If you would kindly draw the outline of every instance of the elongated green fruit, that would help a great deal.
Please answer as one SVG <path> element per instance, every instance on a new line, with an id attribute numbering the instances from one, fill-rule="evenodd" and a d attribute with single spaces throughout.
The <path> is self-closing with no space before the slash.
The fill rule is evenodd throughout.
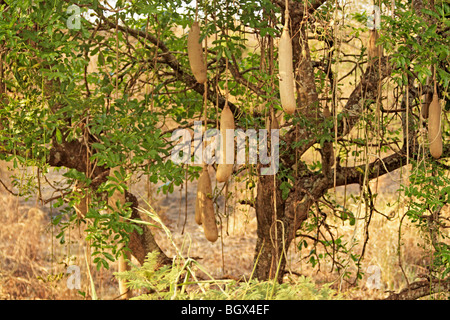
<path id="1" fill-rule="evenodd" d="M 194 21 L 189 32 L 187 41 L 188 59 L 189 57 L 190 66 L 195 78 L 196 78 L 197 82 L 202 83 L 206 82 L 207 78 L 207 71 L 204 59 L 202 45 L 200 42 L 200 29 L 198 21 Z"/>
<path id="2" fill-rule="evenodd" d="M 441 108 L 438 96 L 436 92 L 433 94 L 433 98 L 429 106 L 428 123 L 428 135 L 430 146 L 430 152 L 433 157 L 437 159 L 441 157 L 443 148 L 443 145 L 441 131 Z"/>
<path id="3" fill-rule="evenodd" d="M 232 112 L 227 103 L 223 109 L 221 114 L 220 125 L 220 129 L 222 140 L 221 150 L 220 150 L 223 162 L 218 164 L 216 175 L 216 180 L 219 182 L 224 182 L 228 180 L 232 174 L 233 168 L 233 163 L 227 163 L 226 158 L 227 152 L 234 152 L 234 139 L 226 139 L 226 129 L 235 129 L 234 116 Z"/>
<path id="4" fill-rule="evenodd" d="M 292 48 L 292 44 L 288 29 L 284 28 L 280 39 L 279 46 L 279 76 L 280 98 L 282 107 L 285 112 L 289 114 L 293 114 L 296 108 L 295 91 L 295 87 L 293 67 Z"/>

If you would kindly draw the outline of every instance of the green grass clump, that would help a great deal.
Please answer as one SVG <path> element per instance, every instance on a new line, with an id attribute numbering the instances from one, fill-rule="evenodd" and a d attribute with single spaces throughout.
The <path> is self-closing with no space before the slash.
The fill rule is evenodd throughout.
<path id="1" fill-rule="evenodd" d="M 295 279 L 291 278 L 287 281 L 281 284 L 274 280 L 262 281 L 253 278 L 253 272 L 248 280 L 244 279 L 239 281 L 226 279 L 216 279 L 199 263 L 195 259 L 183 257 L 180 250 L 172 240 L 172 244 L 177 254 L 170 265 L 160 266 L 158 262 L 158 252 L 152 252 L 148 254 L 144 263 L 140 267 L 130 263 L 130 270 L 114 274 L 118 279 L 125 280 L 129 288 L 143 293 L 131 299 L 150 300 L 323 300 L 342 299 L 342 295 L 338 293 L 327 285 L 319 287 L 308 277 L 302 276 Z M 169 239 L 173 239 L 171 233 L 153 210 L 150 211 L 139 209 L 160 225 Z M 198 273 L 206 276 L 207 280 L 199 279 Z"/>

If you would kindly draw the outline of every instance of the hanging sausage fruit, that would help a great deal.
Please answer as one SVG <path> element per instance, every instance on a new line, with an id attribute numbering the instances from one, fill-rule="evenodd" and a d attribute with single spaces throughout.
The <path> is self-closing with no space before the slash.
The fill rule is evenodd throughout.
<path id="1" fill-rule="evenodd" d="M 282 107 L 285 112 L 289 114 L 294 114 L 296 107 L 294 74 L 293 70 L 292 45 L 288 24 L 289 18 L 289 12 L 288 5 L 286 5 L 285 19 L 285 23 L 279 43 L 279 49 L 278 53 L 279 63 L 279 80 L 280 98 Z"/>
<path id="2" fill-rule="evenodd" d="M 437 92 L 436 93 L 436 89 L 433 95 L 433 98 L 429 106 L 428 115 L 428 135 L 430 147 L 430 153 L 433 157 L 437 159 L 441 157 L 443 149 L 443 145 L 441 131 L 441 108 Z"/>
<path id="3" fill-rule="evenodd" d="M 214 204 L 211 198 L 212 192 L 212 187 L 210 177 L 206 165 L 204 165 L 202 172 L 198 181 L 197 197 L 195 217 L 196 222 L 203 225 L 204 233 L 207 240 L 211 242 L 215 242 L 218 238 L 218 231 L 216 222 L 215 217 Z"/>
<path id="4" fill-rule="evenodd" d="M 195 78 L 198 83 L 205 83 L 207 79 L 207 71 L 204 59 L 202 45 L 200 41 L 200 29 L 198 21 L 194 21 L 189 32 L 188 37 L 187 43 L 188 55 L 190 66 Z"/>
<path id="5" fill-rule="evenodd" d="M 221 137 L 222 141 L 220 150 L 222 161 L 223 162 L 218 164 L 216 175 L 216 180 L 219 182 L 226 182 L 230 177 L 233 171 L 233 163 L 227 163 L 227 153 L 234 152 L 234 139 L 227 139 L 226 134 L 227 130 L 234 130 L 235 128 L 234 116 L 227 102 L 226 102 L 221 114 L 220 123 L 220 129 Z"/>

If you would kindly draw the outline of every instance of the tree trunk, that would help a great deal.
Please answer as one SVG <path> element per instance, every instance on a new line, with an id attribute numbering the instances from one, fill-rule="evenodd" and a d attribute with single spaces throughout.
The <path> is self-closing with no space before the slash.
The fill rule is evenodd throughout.
<path id="1" fill-rule="evenodd" d="M 312 174 L 308 176 L 298 178 L 295 184 L 291 189 L 287 199 L 283 200 L 281 196 L 280 183 L 279 178 L 272 176 L 260 176 L 258 181 L 256 201 L 255 205 L 257 221 L 257 241 L 255 251 L 255 261 L 256 267 L 255 271 L 256 277 L 260 280 L 276 279 L 281 283 L 285 272 L 286 262 L 286 256 L 290 245 L 296 237 L 296 233 L 301 227 L 303 222 L 307 219 L 311 206 L 315 203 L 316 199 L 322 197 L 332 184 L 332 179 L 321 174 L 317 175 Z M 276 199 L 274 196 L 274 177 L 276 180 Z"/>
<path id="2" fill-rule="evenodd" d="M 257 191 L 256 203 L 255 207 L 257 220 L 257 242 L 255 251 L 256 275 L 259 280 L 277 279 L 281 283 L 285 272 L 287 251 L 303 221 L 307 218 L 310 205 L 315 201 L 307 190 L 306 186 L 313 186 L 316 177 L 302 177 L 298 175 L 296 185 L 291 190 L 287 199 L 283 200 L 279 186 L 280 182 L 277 176 L 260 176 Z M 297 80 L 303 84 L 297 87 L 298 112 L 310 119 L 316 119 L 319 114 L 318 96 L 315 81 L 315 76 L 308 45 L 307 38 L 302 21 L 304 11 L 301 3 L 291 3 L 290 12 L 292 30 L 299 30 L 299 32 L 293 32 L 293 54 Z M 297 159 L 291 155 L 302 151 L 292 148 L 281 162 L 291 168 L 295 167 L 299 170 Z M 292 134 L 286 137 L 286 141 L 293 142 L 306 133 L 306 128 L 302 128 L 304 132 L 297 126 Z M 305 143 L 305 152 L 311 145 Z M 320 189 L 318 195 L 321 196 L 325 190 Z M 327 168 L 332 167 L 330 163 Z"/>
<path id="3" fill-rule="evenodd" d="M 257 194 L 255 207 L 257 220 L 257 242 L 255 251 L 256 277 L 261 280 L 273 279 L 277 274 L 277 266 L 280 259 L 281 252 L 280 248 L 283 248 L 281 227 L 279 223 L 275 225 L 275 221 L 281 219 L 284 211 L 284 201 L 282 201 L 277 180 L 276 197 L 276 201 L 274 201 L 274 176 L 260 176 L 257 186 Z M 281 279 L 285 263 L 283 256 L 278 273 L 278 279 Z"/>
<path id="4" fill-rule="evenodd" d="M 148 253 L 155 251 L 158 252 L 158 260 L 159 266 L 170 264 L 172 261 L 162 250 L 158 245 L 155 240 L 153 236 L 152 231 L 146 225 L 142 226 L 143 233 L 139 234 L 138 232 L 134 231 L 130 234 L 130 239 L 127 247 L 131 250 L 131 254 L 137 259 L 140 264 L 143 264 Z M 138 206 L 138 199 L 132 194 L 126 191 L 126 196 L 127 202 L 132 202 L 132 212 L 131 219 L 142 220 L 137 210 Z"/>
<path id="5" fill-rule="evenodd" d="M 255 271 L 256 277 L 260 280 L 267 280 L 277 278 L 277 281 L 281 283 L 285 270 L 287 253 L 290 245 L 295 238 L 295 234 L 307 216 L 309 205 L 301 205 L 305 202 L 299 202 L 304 197 L 293 190 L 286 201 L 282 199 L 279 179 L 273 176 L 260 176 L 257 189 L 256 205 L 255 205 L 257 221 L 257 241 L 255 251 Z M 274 192 L 275 183 L 274 178 L 276 179 L 276 192 Z"/>

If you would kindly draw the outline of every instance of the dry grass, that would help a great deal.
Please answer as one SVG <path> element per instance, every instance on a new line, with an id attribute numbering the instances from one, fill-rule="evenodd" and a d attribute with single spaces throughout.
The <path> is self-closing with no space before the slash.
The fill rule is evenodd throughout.
<path id="1" fill-rule="evenodd" d="M 28 201 L 12 195 L 0 185 L 0 299 L 20 300 L 25 299 L 84 299 L 76 290 L 69 290 L 67 286 L 68 273 L 66 274 L 68 265 L 79 265 L 82 278 L 80 291 L 89 293 L 86 265 L 84 257 L 85 244 L 82 238 L 80 230 L 72 230 L 66 239 L 66 243 L 62 246 L 55 237 L 60 231 L 51 224 L 51 217 L 56 212 L 48 206 L 39 206 L 34 200 Z M 92 274 L 99 294 L 106 298 L 113 299 L 117 293 L 117 282 L 111 273 L 116 270 L 114 264 L 110 270 L 96 271 L 94 266 L 90 265 Z M 9 178 L 12 172 L 6 171 L 6 163 L 0 163 L 0 178 L 9 190 L 16 191 Z"/>
<path id="2" fill-rule="evenodd" d="M 80 266 L 82 278 L 82 287 L 80 291 L 89 292 L 86 268 L 84 261 L 84 249 L 83 240 L 80 243 L 75 231 L 65 245 L 61 245 L 55 237 L 58 230 L 51 225 L 48 212 L 24 204 L 16 197 L 3 193 L 0 197 L 0 206 L 2 210 L 0 216 L 0 299 L 10 299 L 14 300 L 25 299 L 82 299 L 83 297 L 74 290 L 69 290 L 67 286 L 68 273 L 66 274 L 67 266 L 71 264 Z M 91 271 L 98 287 L 98 294 L 106 298 L 113 298 L 116 293 L 115 287 L 118 285 L 112 275 L 115 266 L 109 271 L 97 271 L 91 264 Z"/>
<path id="3" fill-rule="evenodd" d="M 66 273 L 67 264 L 74 264 L 81 268 L 82 282 L 81 291 L 89 293 L 89 280 L 84 258 L 85 248 L 82 230 L 72 230 L 66 239 L 66 244 L 61 245 L 54 237 L 58 230 L 52 228 L 50 222 L 51 211 L 49 207 L 36 208 L 22 200 L 8 194 L 3 190 L 0 196 L 0 290 L 0 299 L 84 299 L 76 290 L 69 290 L 66 285 L 67 277 Z M 310 264 L 300 258 L 308 255 L 306 250 L 299 252 L 294 242 L 288 253 L 288 269 L 293 272 L 292 276 L 300 274 L 312 277 L 318 284 L 331 283 L 333 288 L 340 290 L 349 299 L 375 299 L 385 297 L 389 290 L 398 291 L 407 284 L 405 274 L 409 282 L 417 280 L 427 264 L 423 249 L 417 245 L 424 242 L 415 228 L 409 227 L 405 218 L 402 228 L 401 260 L 399 258 L 398 236 L 400 220 L 404 210 L 401 206 L 388 207 L 388 202 L 393 203 L 397 195 L 392 190 L 392 182 L 387 176 L 379 181 L 380 189 L 387 192 L 381 193 L 376 208 L 386 215 L 393 214 L 391 221 L 378 214 L 374 216 L 369 229 L 369 240 L 361 267 L 361 271 L 367 271 L 368 266 L 375 265 L 379 267 L 381 284 L 380 290 L 366 288 L 368 273 L 355 285 L 350 285 L 345 281 L 341 281 L 336 272 L 330 272 L 332 268 L 331 262 L 327 260 L 322 261 L 319 268 L 312 268 Z M 234 183 L 229 189 L 237 196 L 230 200 L 228 211 L 231 215 L 227 220 L 224 216 L 220 230 L 222 235 L 216 243 L 210 243 L 205 239 L 202 228 L 194 222 L 194 213 L 196 182 L 188 184 L 187 201 L 187 218 L 185 209 L 186 201 L 184 190 L 177 190 L 171 195 L 163 196 L 153 190 L 152 205 L 160 215 L 165 223 L 173 233 L 174 241 L 186 255 L 196 258 L 215 277 L 239 278 L 244 275 L 248 277 L 252 271 L 254 250 L 256 239 L 256 220 L 254 210 L 247 206 L 236 204 L 239 199 L 252 197 L 251 193 L 242 187 L 244 182 Z M 91 270 L 99 299 L 115 299 L 118 293 L 117 282 L 112 273 L 116 270 L 116 264 L 111 264 L 111 270 L 96 271 L 91 264 Z M 364 236 L 364 223 L 362 219 L 356 226 L 342 225 L 337 221 L 333 221 L 330 214 L 329 223 L 337 226 L 335 233 L 343 236 L 348 241 L 354 235 L 357 242 L 351 253 L 361 253 Z M 154 229 L 156 240 L 166 253 L 170 256 L 175 254 L 173 247 L 161 230 Z M 146 197 L 145 184 L 142 180 L 136 184 L 133 191 L 137 194 Z M 357 211 L 357 204 L 348 200 L 348 206 Z M 337 189 L 337 199 L 342 200 L 342 189 Z M 347 269 L 353 272 L 351 281 L 356 269 L 353 263 Z M 347 192 L 356 192 L 350 186 Z M 401 261 L 404 274 L 399 266 Z M 220 209 L 223 214 L 223 206 Z"/>

